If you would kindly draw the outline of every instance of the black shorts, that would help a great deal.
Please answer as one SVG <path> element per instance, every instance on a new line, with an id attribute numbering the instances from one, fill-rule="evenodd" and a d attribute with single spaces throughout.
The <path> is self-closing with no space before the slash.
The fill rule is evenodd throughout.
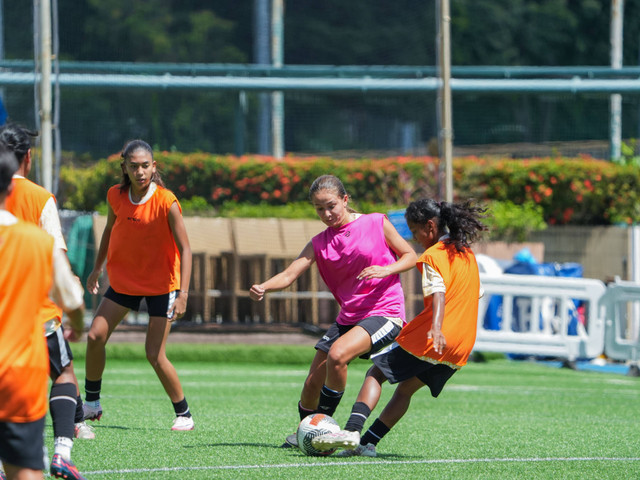
<path id="1" fill-rule="evenodd" d="M 119 293 L 109 287 L 103 296 L 109 299 L 120 305 L 138 312 L 142 300 L 146 300 L 147 309 L 149 316 L 158 317 L 167 317 L 167 313 L 177 298 L 177 290 L 169 293 L 155 296 L 134 296 Z"/>
<path id="2" fill-rule="evenodd" d="M 43 470 L 45 467 L 45 458 L 47 454 L 44 444 L 43 433 L 44 435 L 45 417 L 33 422 L 23 423 L 0 422 L 0 460 L 7 463 L 20 467 L 36 470 Z"/>
<path id="3" fill-rule="evenodd" d="M 446 383 L 457 370 L 444 364 L 436 363 L 436 364 L 421 360 L 408 352 L 398 345 L 395 344 L 387 350 L 372 357 L 371 359 L 376 367 L 380 369 L 391 384 L 396 383 L 416 377 L 422 382 L 430 388 L 432 397 L 437 397 L 440 393 Z"/>
<path id="4" fill-rule="evenodd" d="M 386 317 L 380 316 L 372 316 L 360 320 L 357 324 L 351 325 L 345 325 L 334 323 L 317 343 L 314 347 L 318 350 L 328 353 L 334 342 L 340 337 L 356 326 L 364 328 L 371 337 L 372 343 L 372 347 L 370 351 L 360 356 L 360 358 L 367 359 L 374 353 L 382 349 L 392 343 L 402 328 L 393 321 Z"/>
<path id="5" fill-rule="evenodd" d="M 64 331 L 62 325 L 58 329 L 46 337 L 49 355 L 50 371 L 50 377 L 54 380 L 61 374 L 63 369 L 69 365 L 73 359 L 72 352 L 68 342 L 64 337 Z"/>

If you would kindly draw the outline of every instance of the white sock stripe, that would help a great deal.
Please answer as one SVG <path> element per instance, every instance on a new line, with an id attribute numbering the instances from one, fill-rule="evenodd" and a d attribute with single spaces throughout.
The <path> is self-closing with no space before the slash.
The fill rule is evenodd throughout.
<path id="1" fill-rule="evenodd" d="M 361 417 L 366 420 L 369 417 L 365 415 L 360 413 L 353 413 L 350 415 L 354 416 L 358 416 Z"/>
<path id="2" fill-rule="evenodd" d="M 378 436 L 370 430 L 369 429 L 367 433 L 371 434 L 373 436 L 379 440 L 382 438 Z"/>
<path id="3" fill-rule="evenodd" d="M 73 397 L 62 395 L 57 396 L 51 397 L 49 401 L 51 402 L 59 400 L 66 400 L 71 401 L 75 404 L 77 405 L 77 401 L 75 397 Z"/>
<path id="4" fill-rule="evenodd" d="M 85 393 L 99 393 L 102 391 L 100 390 L 89 390 L 85 388 Z"/>
<path id="5" fill-rule="evenodd" d="M 188 412 L 189 414 L 189 408 L 187 408 L 184 412 L 176 413 L 176 416 L 183 416 L 187 414 Z"/>
<path id="6" fill-rule="evenodd" d="M 337 391 L 330 388 L 325 385 L 323 385 L 323 389 L 325 394 L 335 396 L 342 396 L 344 393 L 344 391 Z"/>

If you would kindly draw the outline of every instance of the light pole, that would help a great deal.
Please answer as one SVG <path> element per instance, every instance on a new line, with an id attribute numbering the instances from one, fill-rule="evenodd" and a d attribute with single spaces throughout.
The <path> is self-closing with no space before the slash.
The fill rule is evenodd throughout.
<path id="1" fill-rule="evenodd" d="M 450 15 L 449 0 L 439 0 L 438 31 L 438 50 L 440 77 L 439 104 L 440 116 L 439 134 L 440 155 L 442 163 L 440 169 L 440 195 L 448 202 L 453 202 L 452 144 L 453 136 L 452 113 L 452 104 L 450 80 L 451 76 L 450 37 Z M 444 190 L 441 186 L 444 175 Z"/>

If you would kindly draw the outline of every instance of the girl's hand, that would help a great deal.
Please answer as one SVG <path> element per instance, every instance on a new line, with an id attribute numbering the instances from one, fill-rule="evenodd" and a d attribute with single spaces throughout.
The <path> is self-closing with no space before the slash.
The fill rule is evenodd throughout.
<path id="1" fill-rule="evenodd" d="M 384 278 L 392 274 L 390 266 L 382 266 L 374 265 L 365 268 L 358 274 L 357 279 L 360 280 L 366 280 L 374 278 Z"/>
<path id="2" fill-rule="evenodd" d="M 167 315 L 168 320 L 172 322 L 180 318 L 185 314 L 187 305 L 188 293 L 180 291 L 178 295 L 170 309 L 168 310 Z"/>
<path id="3" fill-rule="evenodd" d="M 432 328 L 428 333 L 427 336 L 428 339 L 433 339 L 433 346 L 436 353 L 441 354 L 446 346 L 446 340 L 441 330 Z"/>
<path id="4" fill-rule="evenodd" d="M 265 293 L 265 289 L 261 285 L 253 284 L 249 292 L 250 296 L 251 299 L 255 301 L 261 301 L 264 297 Z"/>
<path id="5" fill-rule="evenodd" d="M 102 270 L 93 270 L 89 275 L 87 279 L 86 286 L 88 291 L 92 294 L 98 294 L 99 290 L 99 279 L 102 273 Z"/>

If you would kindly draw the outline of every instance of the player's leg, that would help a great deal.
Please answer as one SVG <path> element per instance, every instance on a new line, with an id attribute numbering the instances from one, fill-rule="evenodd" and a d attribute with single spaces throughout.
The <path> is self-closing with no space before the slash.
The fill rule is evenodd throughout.
<path id="1" fill-rule="evenodd" d="M 407 376 L 407 372 L 413 371 L 414 375 L 399 383 L 392 397 L 379 416 L 363 436 L 360 442 L 360 449 L 364 451 L 371 456 L 375 456 L 375 447 L 378 443 L 397 423 L 408 410 L 413 394 L 425 385 L 429 387 L 432 397 L 437 398 L 447 382 L 453 375 L 457 371 L 445 364 L 433 364 L 419 360 L 400 348 L 394 349 L 395 355 L 386 355 L 387 360 L 391 360 L 388 364 L 391 370 L 384 373 L 390 380 L 394 377 L 393 372 L 395 363 L 395 373 L 400 377 Z M 377 364 L 383 371 L 385 368 Z"/>
<path id="2" fill-rule="evenodd" d="M 46 455 L 46 450 L 44 446 L 44 436 L 45 416 L 35 421 L 23 423 L 0 422 L 0 457 L 5 474 L 8 479 L 43 479 L 43 471 L 45 467 Z"/>
<path id="3" fill-rule="evenodd" d="M 346 386 L 348 364 L 356 357 L 365 355 L 365 357 L 391 344 L 401 329 L 401 320 L 378 316 L 364 318 L 355 326 L 344 333 L 334 343 L 329 351 L 327 363 L 327 378 L 321 392 L 318 411 L 332 416 L 340 401 Z"/>
<path id="4" fill-rule="evenodd" d="M 106 362 L 106 351 L 105 346 L 113 331 L 129 311 L 131 307 L 118 303 L 107 296 L 113 290 L 109 289 L 100 303 L 87 336 L 87 343 L 85 373 L 85 402 L 84 407 L 85 419 L 94 420 L 99 420 L 102 414 L 102 408 L 100 404 L 100 398 L 102 378 Z"/>
<path id="5" fill-rule="evenodd" d="M 352 409 L 351 414 L 345 426 L 345 431 L 361 432 L 367 419 L 375 408 L 380 398 L 382 389 L 382 384 L 387 380 L 383 373 L 374 365 L 369 369 Z"/>
<path id="6" fill-rule="evenodd" d="M 337 432 L 325 434 L 314 438 L 312 442 L 313 446 L 319 450 L 324 451 L 339 448 L 355 449 L 360 443 L 360 434 L 366 421 L 377 404 L 381 395 L 382 385 L 386 380 L 385 376 L 376 366 L 372 366 L 368 371 L 355 403 L 352 408 L 350 416 L 346 424 L 344 429 Z"/>
<path id="7" fill-rule="evenodd" d="M 372 345 L 369 333 L 361 327 L 355 326 L 335 341 L 328 352 L 326 374 L 325 382 L 321 389 L 318 407 L 318 411 L 330 416 L 333 415 L 341 399 L 344 392 L 347 380 L 347 369 L 349 362 L 358 356 L 369 351 Z"/>
<path id="8" fill-rule="evenodd" d="M 316 346 L 316 353 L 310 367 L 309 372 L 304 382 L 300 397 L 298 404 L 298 410 L 300 421 L 315 412 L 317 407 L 321 389 L 326 375 L 326 363 L 327 353 Z M 294 432 L 286 437 L 285 442 L 280 446 L 283 448 L 298 447 L 297 434 Z"/>
<path id="9" fill-rule="evenodd" d="M 59 328 L 47 336 L 47 343 L 49 355 L 50 375 L 52 382 L 49 401 L 49 410 L 52 418 L 54 442 L 54 454 L 61 455 L 67 462 L 71 457 L 71 450 L 73 446 L 74 430 L 74 421 L 77 404 L 78 389 L 74 374 L 71 368 L 72 352 L 64 336 L 63 329 L 61 325 Z"/>
<path id="10" fill-rule="evenodd" d="M 173 405 L 176 416 L 172 430 L 193 430 L 194 424 L 177 372 L 172 364 L 166 356 L 166 342 L 171 326 L 165 314 L 164 316 L 150 316 L 147 331 L 145 343 L 145 350 L 147 358 L 157 375 L 170 399 Z"/>
<path id="11" fill-rule="evenodd" d="M 309 372 L 304 382 L 298 407 L 300 416 L 300 420 L 313 413 L 317 408 L 321 390 L 325 380 L 326 376 L 327 352 L 317 349 L 309 369 Z"/>

